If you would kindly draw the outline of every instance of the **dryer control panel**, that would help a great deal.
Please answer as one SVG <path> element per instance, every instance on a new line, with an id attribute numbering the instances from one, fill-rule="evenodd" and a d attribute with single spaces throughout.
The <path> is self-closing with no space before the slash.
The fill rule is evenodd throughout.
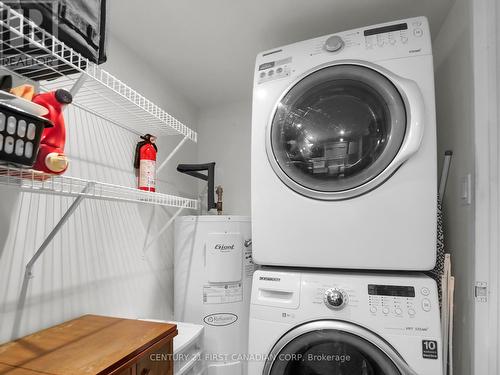
<path id="1" fill-rule="evenodd" d="M 288 45 L 260 53 L 257 57 L 254 81 L 256 85 L 274 82 L 281 79 L 287 82 L 286 78 L 293 78 L 297 75 L 294 73 L 309 70 L 302 67 L 316 66 L 334 61 L 345 60 L 365 60 L 373 62 L 385 60 L 426 55 L 431 55 L 432 51 L 430 30 L 427 19 L 422 16 L 398 21 L 385 23 L 336 33 Z"/>
<path id="2" fill-rule="evenodd" d="M 408 44 L 411 38 L 421 39 L 428 32 L 428 28 L 423 24 L 423 20 L 417 19 L 409 22 L 397 23 L 363 30 L 364 44 L 367 49 L 378 48 L 382 48 L 386 46 L 397 45 L 404 45 Z"/>
<path id="3" fill-rule="evenodd" d="M 397 22 L 381 24 L 365 28 L 347 31 L 315 39 L 313 43 L 313 48 L 310 53 L 311 56 L 321 54 L 335 56 L 335 58 L 351 57 L 352 53 L 372 59 L 385 58 L 392 58 L 431 53 L 430 33 L 427 21 L 424 17 L 418 17 Z"/>

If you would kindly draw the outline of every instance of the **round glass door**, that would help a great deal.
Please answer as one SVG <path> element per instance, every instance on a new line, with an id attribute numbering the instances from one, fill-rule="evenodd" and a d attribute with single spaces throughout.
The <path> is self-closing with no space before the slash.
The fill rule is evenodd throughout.
<path id="1" fill-rule="evenodd" d="M 334 65 L 315 71 L 301 80 L 290 89 L 278 104 L 269 129 L 268 155 L 276 173 L 291 188 L 304 195 L 321 199 L 343 199 L 355 196 L 348 191 L 371 181 L 387 168 L 397 154 L 403 142 L 406 131 L 406 109 L 402 98 L 398 90 L 390 80 L 380 73 L 370 68 L 357 65 Z"/>
<path id="2" fill-rule="evenodd" d="M 287 342 L 284 346 L 280 347 L 272 353 L 266 369 L 263 374 L 268 375 L 392 375 L 399 375 L 403 374 L 392 359 L 375 344 L 354 334 L 335 329 L 320 329 L 301 334 Z"/>

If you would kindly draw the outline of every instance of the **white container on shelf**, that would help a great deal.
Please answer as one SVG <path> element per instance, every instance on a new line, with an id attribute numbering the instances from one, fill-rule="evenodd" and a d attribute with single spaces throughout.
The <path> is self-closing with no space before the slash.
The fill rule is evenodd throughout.
<path id="1" fill-rule="evenodd" d="M 204 358 L 204 352 L 203 341 L 204 327 L 201 325 L 182 322 L 170 322 L 177 325 L 178 329 L 178 334 L 174 339 L 174 375 L 201 375 L 206 373 L 206 368 Z"/>
<path id="2" fill-rule="evenodd" d="M 174 312 L 176 320 L 205 325 L 205 358 L 207 363 L 208 375 L 241 375 L 246 373 L 246 365 L 244 358 L 247 352 L 249 308 L 252 277 L 254 270 L 251 245 L 251 222 L 249 217 L 239 216 L 186 216 L 177 218 L 175 226 L 174 297 Z"/>
<path id="3" fill-rule="evenodd" d="M 174 337 L 173 345 L 174 361 L 174 375 L 202 375 L 206 374 L 206 365 L 204 359 L 204 349 L 203 345 L 204 333 L 204 327 L 201 325 L 182 322 L 151 319 L 140 319 L 147 321 L 171 323 L 177 325 L 178 335 Z"/>

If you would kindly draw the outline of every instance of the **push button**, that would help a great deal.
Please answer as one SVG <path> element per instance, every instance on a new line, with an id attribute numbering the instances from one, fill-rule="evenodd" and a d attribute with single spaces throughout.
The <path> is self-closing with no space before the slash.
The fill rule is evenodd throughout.
<path id="1" fill-rule="evenodd" d="M 422 287 L 421 290 L 421 294 L 424 296 L 428 296 L 430 294 L 430 290 L 426 287 Z"/>
<path id="2" fill-rule="evenodd" d="M 431 309 L 431 303 L 429 299 L 426 298 L 422 300 L 422 308 L 425 312 L 429 312 Z"/>
<path id="3" fill-rule="evenodd" d="M 414 29 L 413 34 L 417 37 L 422 37 L 423 33 L 423 30 L 419 28 L 415 28 L 417 29 Z"/>

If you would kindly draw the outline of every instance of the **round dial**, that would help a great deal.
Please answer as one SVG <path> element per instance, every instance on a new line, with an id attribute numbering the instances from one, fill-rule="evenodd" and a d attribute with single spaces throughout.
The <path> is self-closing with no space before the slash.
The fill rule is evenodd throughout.
<path id="1" fill-rule="evenodd" d="M 330 52 L 336 52 L 340 50 L 344 47 L 344 42 L 341 37 L 335 35 L 328 38 L 325 43 L 325 49 Z"/>
<path id="2" fill-rule="evenodd" d="M 335 309 L 340 309 L 344 307 L 347 303 L 347 296 L 345 292 L 339 289 L 335 288 L 330 288 L 332 289 L 329 289 L 325 292 L 324 301 L 326 305 L 330 308 Z"/>

